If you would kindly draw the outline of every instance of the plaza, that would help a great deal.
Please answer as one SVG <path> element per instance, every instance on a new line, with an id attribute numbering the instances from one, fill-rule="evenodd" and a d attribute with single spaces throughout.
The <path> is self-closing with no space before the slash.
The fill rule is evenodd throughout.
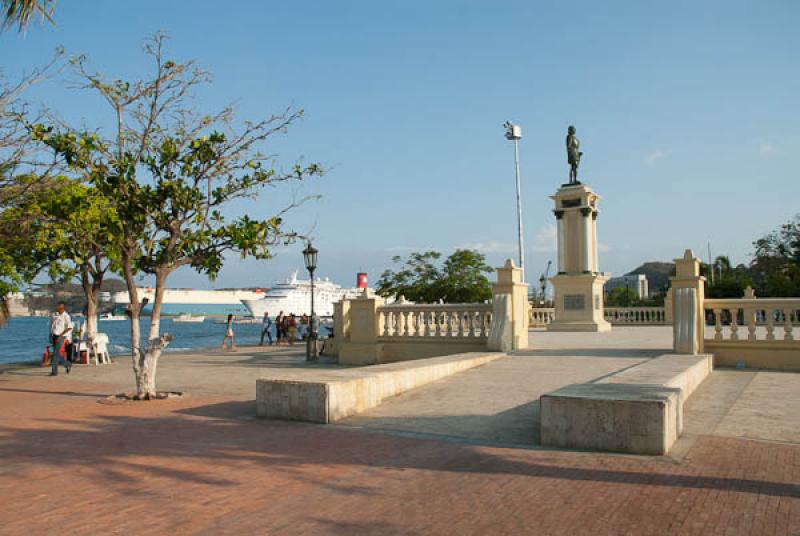
<path id="1" fill-rule="evenodd" d="M 542 448 L 537 437 L 538 395 L 571 382 L 593 380 L 670 350 L 670 327 L 622 327 L 607 333 L 554 333 L 536 329 L 528 333 L 532 347 L 397 396 L 362 414 L 327 425 L 255 418 L 254 382 L 276 371 L 310 375 L 340 367 L 330 362 L 307 363 L 297 349 L 242 348 L 238 355 L 211 351 L 167 355 L 160 368 L 162 389 L 186 391 L 185 397 L 146 403 L 122 402 L 105 398 L 130 387 L 128 358 L 103 367 L 80 367 L 54 384 L 41 368 L 9 366 L 0 375 L 1 432 L 0 445 L 3 534 L 124 532 L 334 534 L 789 534 L 800 532 L 800 381 L 796 373 L 716 368 L 686 404 L 684 433 L 668 456 L 640 456 Z"/>

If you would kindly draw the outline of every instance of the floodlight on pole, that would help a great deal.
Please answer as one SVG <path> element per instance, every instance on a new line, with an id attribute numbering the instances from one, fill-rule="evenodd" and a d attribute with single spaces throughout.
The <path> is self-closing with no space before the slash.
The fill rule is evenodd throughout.
<path id="1" fill-rule="evenodd" d="M 515 154 L 516 193 L 518 228 L 518 238 L 519 266 L 521 270 L 522 282 L 525 282 L 524 257 L 524 249 L 523 228 L 522 215 L 521 192 L 520 166 L 519 161 L 519 141 L 522 137 L 522 130 L 520 126 L 512 123 L 510 120 L 503 125 L 506 130 L 505 136 L 507 140 L 514 142 Z"/>

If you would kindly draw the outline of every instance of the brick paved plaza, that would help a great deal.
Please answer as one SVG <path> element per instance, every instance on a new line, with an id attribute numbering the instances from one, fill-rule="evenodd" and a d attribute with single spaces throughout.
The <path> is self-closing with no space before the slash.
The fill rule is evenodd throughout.
<path id="1" fill-rule="evenodd" d="M 533 351 L 501 360 L 405 394 L 346 424 L 328 426 L 254 419 L 254 384 L 261 371 L 270 367 L 304 367 L 301 356 L 287 351 L 260 352 L 253 348 L 227 355 L 168 356 L 160 370 L 162 388 L 188 390 L 183 399 L 143 403 L 111 403 L 103 397 L 124 389 L 132 379 L 126 360 L 102 368 L 76 368 L 71 375 L 48 378 L 44 369 L 10 368 L 0 373 L 0 533 L 5 534 L 565 534 L 800 534 L 800 374 L 724 370 L 713 373 L 686 407 L 686 433 L 670 457 L 648 457 L 541 449 L 516 421 L 536 417 L 535 403 L 523 386 L 551 385 L 558 357 L 598 376 L 628 361 L 643 359 L 660 348 L 659 333 L 638 330 L 627 334 L 642 338 L 637 349 L 600 341 L 593 346 L 566 337 L 556 344 L 544 334 L 532 333 Z M 506 392 L 492 387 L 494 381 L 507 386 Z M 429 408 L 428 399 L 438 401 L 439 407 Z M 442 426 L 430 425 L 435 416 Z"/>

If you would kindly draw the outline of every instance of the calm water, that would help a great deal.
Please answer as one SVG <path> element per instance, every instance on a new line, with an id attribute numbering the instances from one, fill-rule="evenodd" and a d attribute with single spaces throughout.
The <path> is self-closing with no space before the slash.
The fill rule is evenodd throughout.
<path id="1" fill-rule="evenodd" d="M 13 363 L 40 359 L 48 342 L 48 334 L 49 318 L 39 317 L 15 317 L 10 319 L 6 327 L 0 328 L 0 363 Z M 161 320 L 161 332 L 176 335 L 167 351 L 176 352 L 219 346 L 225 333 L 225 323 L 217 324 L 218 319 L 206 318 L 203 323 L 177 323 L 168 318 Z M 108 334 L 110 341 L 109 351 L 112 355 L 130 352 L 130 325 L 128 321 L 107 321 L 99 320 L 98 331 Z M 237 345 L 248 345 L 259 344 L 261 324 L 234 324 L 234 332 Z M 145 317 L 140 322 L 142 335 L 146 337 L 149 330 L 149 317 Z M 320 335 L 325 336 L 324 327 Z M 273 325 L 272 331 L 273 339 L 275 335 Z"/>

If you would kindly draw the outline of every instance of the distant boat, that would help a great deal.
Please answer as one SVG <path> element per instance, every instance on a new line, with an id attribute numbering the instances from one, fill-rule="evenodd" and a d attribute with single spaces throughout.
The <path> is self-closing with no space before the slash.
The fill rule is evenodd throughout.
<path id="1" fill-rule="evenodd" d="M 205 321 L 205 316 L 196 316 L 189 314 L 184 313 L 172 319 L 173 322 L 190 323 L 201 323 Z"/>
<path id="2" fill-rule="evenodd" d="M 110 313 L 105 313 L 99 316 L 99 320 L 106 321 L 122 321 L 127 320 L 127 317 L 123 315 L 113 315 L 115 314 L 108 312 Z"/>

